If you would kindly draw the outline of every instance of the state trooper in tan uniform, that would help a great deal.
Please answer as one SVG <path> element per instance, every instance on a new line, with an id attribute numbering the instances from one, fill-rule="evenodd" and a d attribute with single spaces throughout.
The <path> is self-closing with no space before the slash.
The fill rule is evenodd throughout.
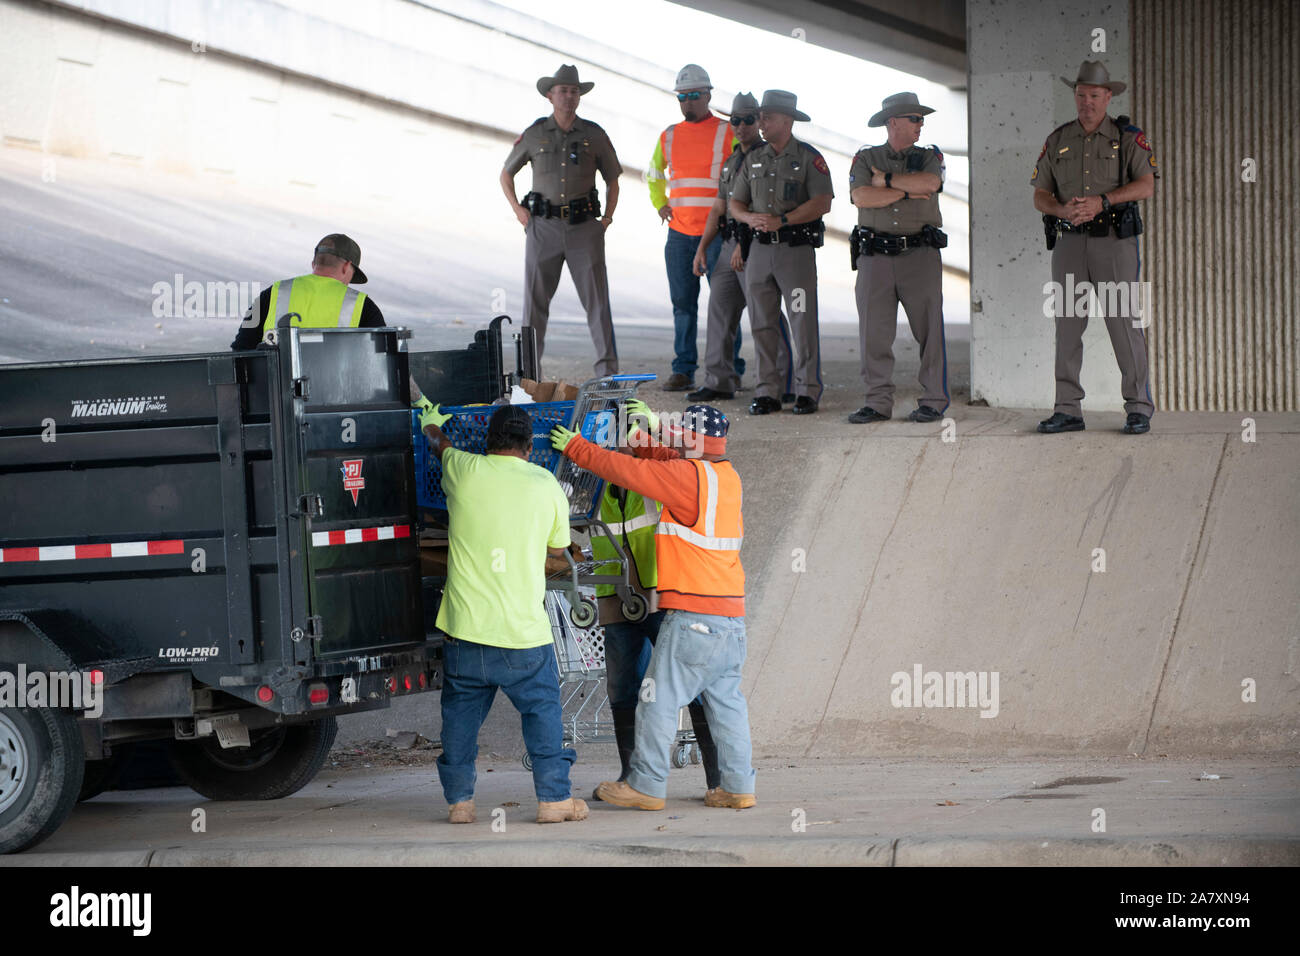
<path id="1" fill-rule="evenodd" d="M 1125 434 L 1147 433 L 1154 406 L 1150 391 L 1144 320 L 1133 306 L 1139 273 L 1138 235 L 1143 230 L 1136 203 L 1153 195 L 1157 161 L 1142 131 L 1122 116 L 1113 121 L 1105 112 L 1113 94 L 1124 91 L 1126 84 L 1111 81 L 1101 62 L 1084 61 L 1074 82 L 1060 78 L 1074 90 L 1078 118 L 1056 129 L 1047 138 L 1031 178 L 1035 208 L 1043 213 L 1048 247 L 1052 252 L 1052 277 L 1061 293 L 1056 296 L 1056 401 L 1053 415 L 1039 424 L 1037 431 L 1048 434 L 1085 429 L 1081 408 L 1082 335 L 1088 323 L 1087 308 L 1078 309 L 1078 295 L 1071 292 L 1084 283 L 1125 283 L 1127 294 L 1113 296 L 1100 289 L 1095 301 L 1102 311 L 1121 372 L 1121 390 L 1127 414 Z"/>
<path id="2" fill-rule="evenodd" d="M 618 177 L 623 171 L 609 138 L 599 125 L 576 116 L 579 98 L 594 87 L 594 82 L 580 82 L 576 66 L 563 65 L 554 76 L 539 78 L 536 89 L 554 105 L 553 115 L 537 119 L 515 142 L 500 176 L 502 188 L 526 233 L 524 325 L 535 328 L 539 360 L 542 354 L 550 307 L 565 261 L 588 319 L 589 330 L 597 353 L 595 372 L 600 377 L 618 372 L 618 363 L 610 304 L 603 235 L 611 223 L 619 192 Z M 520 203 L 516 198 L 514 178 L 526 163 L 532 163 L 533 188 Z M 607 200 L 603 217 L 595 184 L 597 170 L 606 182 Z"/>
<path id="3" fill-rule="evenodd" d="M 703 276 L 707 267 L 707 250 L 716 235 L 722 234 L 723 242 L 709 280 L 709 299 L 705 364 L 705 386 L 688 394 L 689 401 L 701 402 L 732 399 L 742 380 L 732 360 L 740 330 L 740 320 L 747 303 L 743 278 L 743 252 L 749 248 L 753 236 L 748 226 L 737 222 L 729 213 L 728 202 L 736 177 L 742 175 L 745 158 L 763 143 L 757 127 L 759 102 L 751 93 L 739 93 L 732 101 L 730 120 L 738 143 L 720 169 L 717 197 L 710 211 L 710 219 L 701 238 L 694 261 L 694 272 Z M 789 326 L 784 313 L 780 314 L 777 365 L 783 376 L 782 401 L 795 401 L 790 391 L 793 381 Z"/>
<path id="4" fill-rule="evenodd" d="M 767 142 L 745 158 L 744 175 L 735 181 L 729 205 L 733 217 L 754 229 L 754 237 L 744 269 L 759 379 L 749 413 L 760 416 L 781 410 L 782 376 L 777 362 L 780 311 L 783 298 L 791 326 L 795 360 L 793 413 L 815 414 L 823 391 L 820 368 L 816 259 L 814 250 L 823 243 L 824 227 L 821 217 L 829 211 L 834 192 L 827 164 L 818 150 L 792 136 L 793 121 L 806 121 L 810 118 L 796 108 L 796 94 L 779 90 L 767 90 L 760 107 L 759 128 Z"/>
<path id="5" fill-rule="evenodd" d="M 888 139 L 884 145 L 863 148 L 855 156 L 850 174 L 850 199 L 858 209 L 858 225 L 851 238 L 852 265 L 857 271 L 856 289 L 862 369 L 866 390 L 865 406 L 848 417 L 853 424 L 880 421 L 891 418 L 894 388 L 892 381 L 898 305 L 902 303 L 920 352 L 920 400 L 909 416 L 911 421 L 932 422 L 941 419 L 949 403 L 942 305 L 942 267 L 939 250 L 947 245 L 937 199 L 944 183 L 944 159 L 938 147 L 916 146 L 925 116 L 934 109 L 920 105 L 915 93 L 906 92 L 889 96 L 867 124 L 872 127 L 888 126 Z"/>

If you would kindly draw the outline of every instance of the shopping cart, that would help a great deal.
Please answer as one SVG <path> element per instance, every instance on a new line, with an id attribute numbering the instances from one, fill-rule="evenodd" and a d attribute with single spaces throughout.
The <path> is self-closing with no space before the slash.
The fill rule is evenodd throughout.
<path id="1" fill-rule="evenodd" d="M 554 646 L 560 678 L 560 688 L 565 747 L 585 743 L 605 743 L 614 741 L 612 718 L 604 685 L 605 669 L 603 629 L 599 627 L 579 628 L 572 623 L 568 596 L 563 590 L 548 590 L 545 596 L 545 605 L 554 636 Z M 525 753 L 522 763 L 526 769 L 532 770 L 531 758 Z"/>
<path id="2" fill-rule="evenodd" d="M 597 608 L 593 599 L 581 590 L 607 584 L 613 586 L 622 603 L 624 618 L 634 622 L 643 619 L 648 611 L 646 603 L 630 582 L 630 564 L 619 540 L 599 517 L 599 506 L 605 483 L 597 476 L 580 468 L 564 455 L 558 455 L 553 471 L 569 499 L 571 529 L 587 536 L 589 541 L 598 534 L 613 544 L 619 571 L 598 573 L 597 569 L 615 562 L 590 560 L 590 547 L 584 550 L 586 560 L 576 560 L 566 552 L 569 568 L 548 578 L 547 589 L 565 591 L 570 603 L 569 620 L 579 628 L 591 628 L 597 621 Z M 639 384 L 656 379 L 653 374 L 620 374 L 587 381 L 581 387 L 575 400 L 569 427 L 588 440 L 605 447 L 615 447 L 627 422 L 620 414 L 622 404 L 635 397 Z"/>

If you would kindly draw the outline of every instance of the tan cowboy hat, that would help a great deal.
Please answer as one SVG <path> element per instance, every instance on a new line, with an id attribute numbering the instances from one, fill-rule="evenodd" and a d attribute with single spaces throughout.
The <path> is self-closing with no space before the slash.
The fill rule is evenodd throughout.
<path id="1" fill-rule="evenodd" d="M 538 78 L 536 85 L 540 95 L 546 96 L 554 85 L 577 85 L 582 96 L 588 93 L 594 86 L 594 82 L 580 82 L 577 66 L 565 64 L 560 67 L 553 76 Z"/>
<path id="2" fill-rule="evenodd" d="M 1077 79 L 1073 82 L 1062 76 L 1061 81 L 1073 90 L 1079 84 L 1100 86 L 1109 88 L 1113 94 L 1118 94 L 1126 90 L 1126 84 L 1122 82 L 1112 82 L 1106 69 L 1100 61 L 1084 61 L 1080 66 Z"/>
<path id="3" fill-rule="evenodd" d="M 811 117 L 796 108 L 797 100 L 796 94 L 781 90 L 766 90 L 759 110 L 779 113 L 791 116 L 795 121 L 809 121 Z"/>
<path id="4" fill-rule="evenodd" d="M 882 102 L 882 109 L 871 117 L 868 123 L 868 127 L 878 127 L 886 124 L 887 119 L 898 116 L 916 114 L 924 116 L 934 112 L 933 108 L 920 105 L 917 95 L 911 92 L 903 92 L 886 97 Z"/>

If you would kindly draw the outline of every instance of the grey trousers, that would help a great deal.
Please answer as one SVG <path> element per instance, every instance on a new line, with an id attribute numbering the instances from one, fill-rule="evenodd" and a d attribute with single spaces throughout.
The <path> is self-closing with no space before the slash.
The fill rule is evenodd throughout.
<path id="1" fill-rule="evenodd" d="M 1128 289 L 1135 292 L 1139 271 L 1138 238 L 1096 237 L 1073 233 L 1059 235 L 1052 253 L 1052 278 L 1064 290 L 1059 301 L 1070 312 L 1077 312 L 1077 298 L 1071 301 L 1068 290 L 1085 282 L 1129 283 Z M 1112 297 L 1099 288 L 1097 297 L 1121 374 L 1121 392 L 1126 413 L 1154 414 L 1154 405 L 1149 386 L 1148 356 L 1144 329 L 1133 325 L 1137 320 L 1131 299 Z M 1085 394 L 1080 382 L 1083 353 L 1082 337 L 1089 321 L 1086 314 L 1057 315 L 1055 360 L 1056 394 L 1054 411 L 1074 416 L 1081 416 L 1081 402 Z"/>
<path id="2" fill-rule="evenodd" d="M 741 316 L 747 303 L 742 273 L 736 273 L 731 266 L 731 258 L 738 240 L 728 239 L 722 245 L 709 282 L 709 302 L 705 364 L 705 386 L 718 391 L 735 392 L 742 382 L 736 373 L 733 361 L 735 343 Z M 780 334 L 776 362 L 784 377 L 783 392 L 788 393 L 792 390 L 793 376 L 790 347 L 790 328 L 785 316 L 781 311 L 779 326 Z"/>
<path id="3" fill-rule="evenodd" d="M 859 321 L 861 372 L 866 388 L 865 405 L 884 415 L 891 415 L 895 388 L 892 379 L 894 365 L 893 344 L 896 338 L 898 304 L 902 303 L 914 338 L 920 347 L 919 379 L 921 394 L 918 404 L 943 412 L 949 405 L 946 371 L 946 351 L 942 307 L 942 267 L 939 250 L 931 246 L 905 251 L 898 256 L 860 255 L 857 262 L 856 299 Z"/>
<path id="4" fill-rule="evenodd" d="M 780 399 L 784 388 L 782 369 L 779 364 L 781 306 L 783 301 L 789 318 L 794 368 L 793 393 L 819 402 L 823 391 L 820 366 L 816 260 L 814 247 L 806 246 L 793 247 L 780 242 L 766 245 L 754 242 L 744 270 L 747 301 L 751 312 L 751 324 L 758 363 L 757 397 Z"/>
<path id="5" fill-rule="evenodd" d="M 522 325 L 535 328 L 539 362 L 542 356 L 551 300 L 557 288 L 563 266 L 566 262 L 580 301 L 585 311 L 597 358 L 593 368 L 597 376 L 613 375 L 619 370 L 610 305 L 604 245 L 604 226 L 597 220 L 589 220 L 573 226 L 561 219 L 543 219 L 533 215 L 526 229 L 525 287 Z"/>

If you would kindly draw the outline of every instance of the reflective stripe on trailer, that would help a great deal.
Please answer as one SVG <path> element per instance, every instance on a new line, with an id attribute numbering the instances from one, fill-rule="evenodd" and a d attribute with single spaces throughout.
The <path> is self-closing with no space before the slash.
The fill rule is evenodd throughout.
<path id="1" fill-rule="evenodd" d="M 0 548 L 0 563 L 11 563 L 41 561 L 53 561 L 131 557 L 142 557 L 185 553 L 184 540 L 157 540 L 153 541 L 123 542 L 107 544 L 95 544 L 14 548 Z"/>
<path id="2" fill-rule="evenodd" d="M 330 531 L 320 531 L 312 532 L 312 546 L 319 547 L 348 544 L 410 537 L 411 530 L 409 525 L 373 527 Z"/>

